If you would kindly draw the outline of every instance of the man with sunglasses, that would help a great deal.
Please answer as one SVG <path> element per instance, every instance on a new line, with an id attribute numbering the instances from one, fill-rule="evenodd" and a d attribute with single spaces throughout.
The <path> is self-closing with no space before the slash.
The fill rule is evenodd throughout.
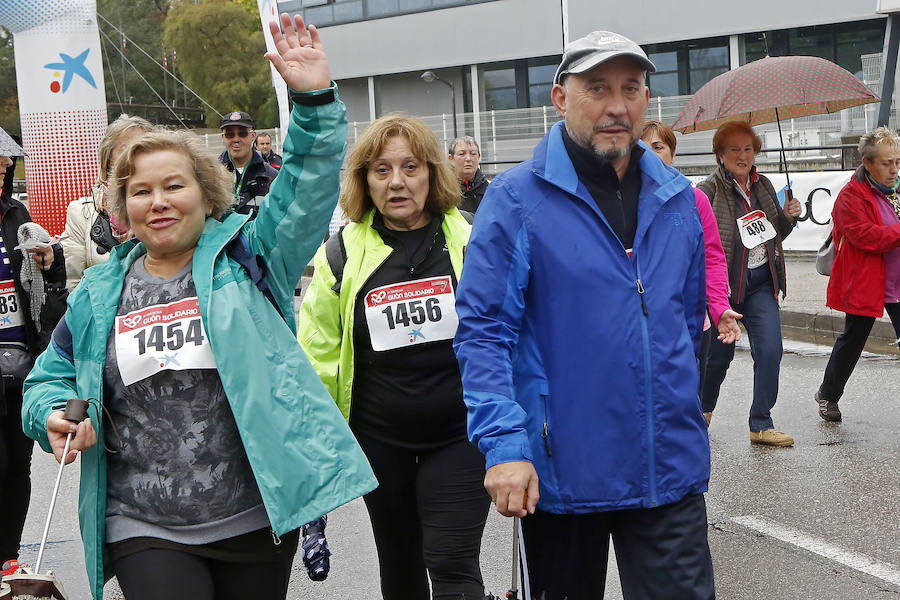
<path id="1" fill-rule="evenodd" d="M 256 134 L 251 116 L 247 112 L 235 111 L 225 115 L 220 124 L 220 128 L 226 149 L 218 159 L 233 173 L 234 189 L 234 210 L 239 213 L 250 214 L 255 217 L 262 199 L 268 193 L 270 184 L 278 172 L 267 164 L 259 152 L 253 149 Z"/>

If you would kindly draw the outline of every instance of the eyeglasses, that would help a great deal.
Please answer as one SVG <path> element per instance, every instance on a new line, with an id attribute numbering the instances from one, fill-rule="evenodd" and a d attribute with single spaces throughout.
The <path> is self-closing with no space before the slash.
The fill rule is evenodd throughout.
<path id="1" fill-rule="evenodd" d="M 248 137 L 249 133 L 250 133 L 248 129 L 242 129 L 238 131 L 223 131 L 223 134 L 226 139 L 231 139 L 237 136 L 244 138 Z"/>

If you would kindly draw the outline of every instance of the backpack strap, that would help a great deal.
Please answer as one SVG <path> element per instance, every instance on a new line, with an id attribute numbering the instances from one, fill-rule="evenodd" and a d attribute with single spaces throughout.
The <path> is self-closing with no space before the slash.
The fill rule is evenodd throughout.
<path id="1" fill-rule="evenodd" d="M 332 287 L 332 291 L 339 295 L 341 290 L 342 278 L 344 267 L 347 260 L 347 255 L 342 236 L 344 228 L 343 225 L 338 232 L 327 240 L 325 244 L 325 252 L 327 261 L 336 281 Z"/>
<path id="2" fill-rule="evenodd" d="M 241 265 L 247 272 L 251 280 L 259 290 L 273 306 L 284 320 L 284 316 L 265 278 L 266 270 L 266 265 L 262 258 L 251 253 L 248 240 L 244 234 L 240 234 L 229 242 L 226 246 L 226 254 Z"/>
<path id="3" fill-rule="evenodd" d="M 470 225 L 473 223 L 474 217 L 474 213 L 465 210 L 459 209 L 459 212 Z"/>

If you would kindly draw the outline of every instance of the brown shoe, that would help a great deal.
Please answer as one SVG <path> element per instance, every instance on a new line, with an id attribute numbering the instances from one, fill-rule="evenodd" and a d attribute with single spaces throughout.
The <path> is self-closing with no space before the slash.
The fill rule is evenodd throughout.
<path id="1" fill-rule="evenodd" d="M 755 444 L 782 447 L 793 446 L 794 440 L 791 436 L 773 429 L 769 429 L 758 432 L 750 432 L 750 440 L 751 444 Z"/>
<path id="2" fill-rule="evenodd" d="M 712 417 L 713 412 L 704 412 L 703 414 L 706 422 L 707 428 L 709 428 Z"/>

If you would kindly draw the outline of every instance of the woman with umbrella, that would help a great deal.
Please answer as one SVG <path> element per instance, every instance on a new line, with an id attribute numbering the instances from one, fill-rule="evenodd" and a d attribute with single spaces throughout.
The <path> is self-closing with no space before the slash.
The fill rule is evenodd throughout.
<path id="1" fill-rule="evenodd" d="M 837 404 L 856 365 L 875 320 L 886 311 L 891 320 L 896 334 L 900 339 L 900 199 L 898 195 L 898 172 L 900 168 L 900 136 L 886 127 L 880 127 L 861 137 L 858 148 L 863 163 L 838 195 L 832 212 L 833 242 L 837 250 L 828 285 L 827 306 L 845 313 L 845 329 L 835 342 L 821 385 L 815 395 L 821 418 L 827 421 L 839 421 L 843 418 Z"/>
<path id="2" fill-rule="evenodd" d="M 730 121 L 719 126 L 713 140 L 713 150 L 719 167 L 698 187 L 708 196 L 715 215 L 728 265 L 731 307 L 743 315 L 741 320 L 747 330 L 754 364 L 754 386 L 749 421 L 751 443 L 774 446 L 792 446 L 794 441 L 792 437 L 774 429 L 771 411 L 777 399 L 780 364 L 782 355 L 781 326 L 777 295 L 786 291 L 785 267 L 782 240 L 789 235 L 801 210 L 800 202 L 790 196 L 782 210 L 772 183 L 755 169 L 755 157 L 761 148 L 761 141 L 748 123 L 741 121 Z M 720 388 L 734 355 L 734 347 L 713 339 L 709 351 L 706 377 L 701 392 L 701 400 L 708 422 L 716 405 Z"/>

